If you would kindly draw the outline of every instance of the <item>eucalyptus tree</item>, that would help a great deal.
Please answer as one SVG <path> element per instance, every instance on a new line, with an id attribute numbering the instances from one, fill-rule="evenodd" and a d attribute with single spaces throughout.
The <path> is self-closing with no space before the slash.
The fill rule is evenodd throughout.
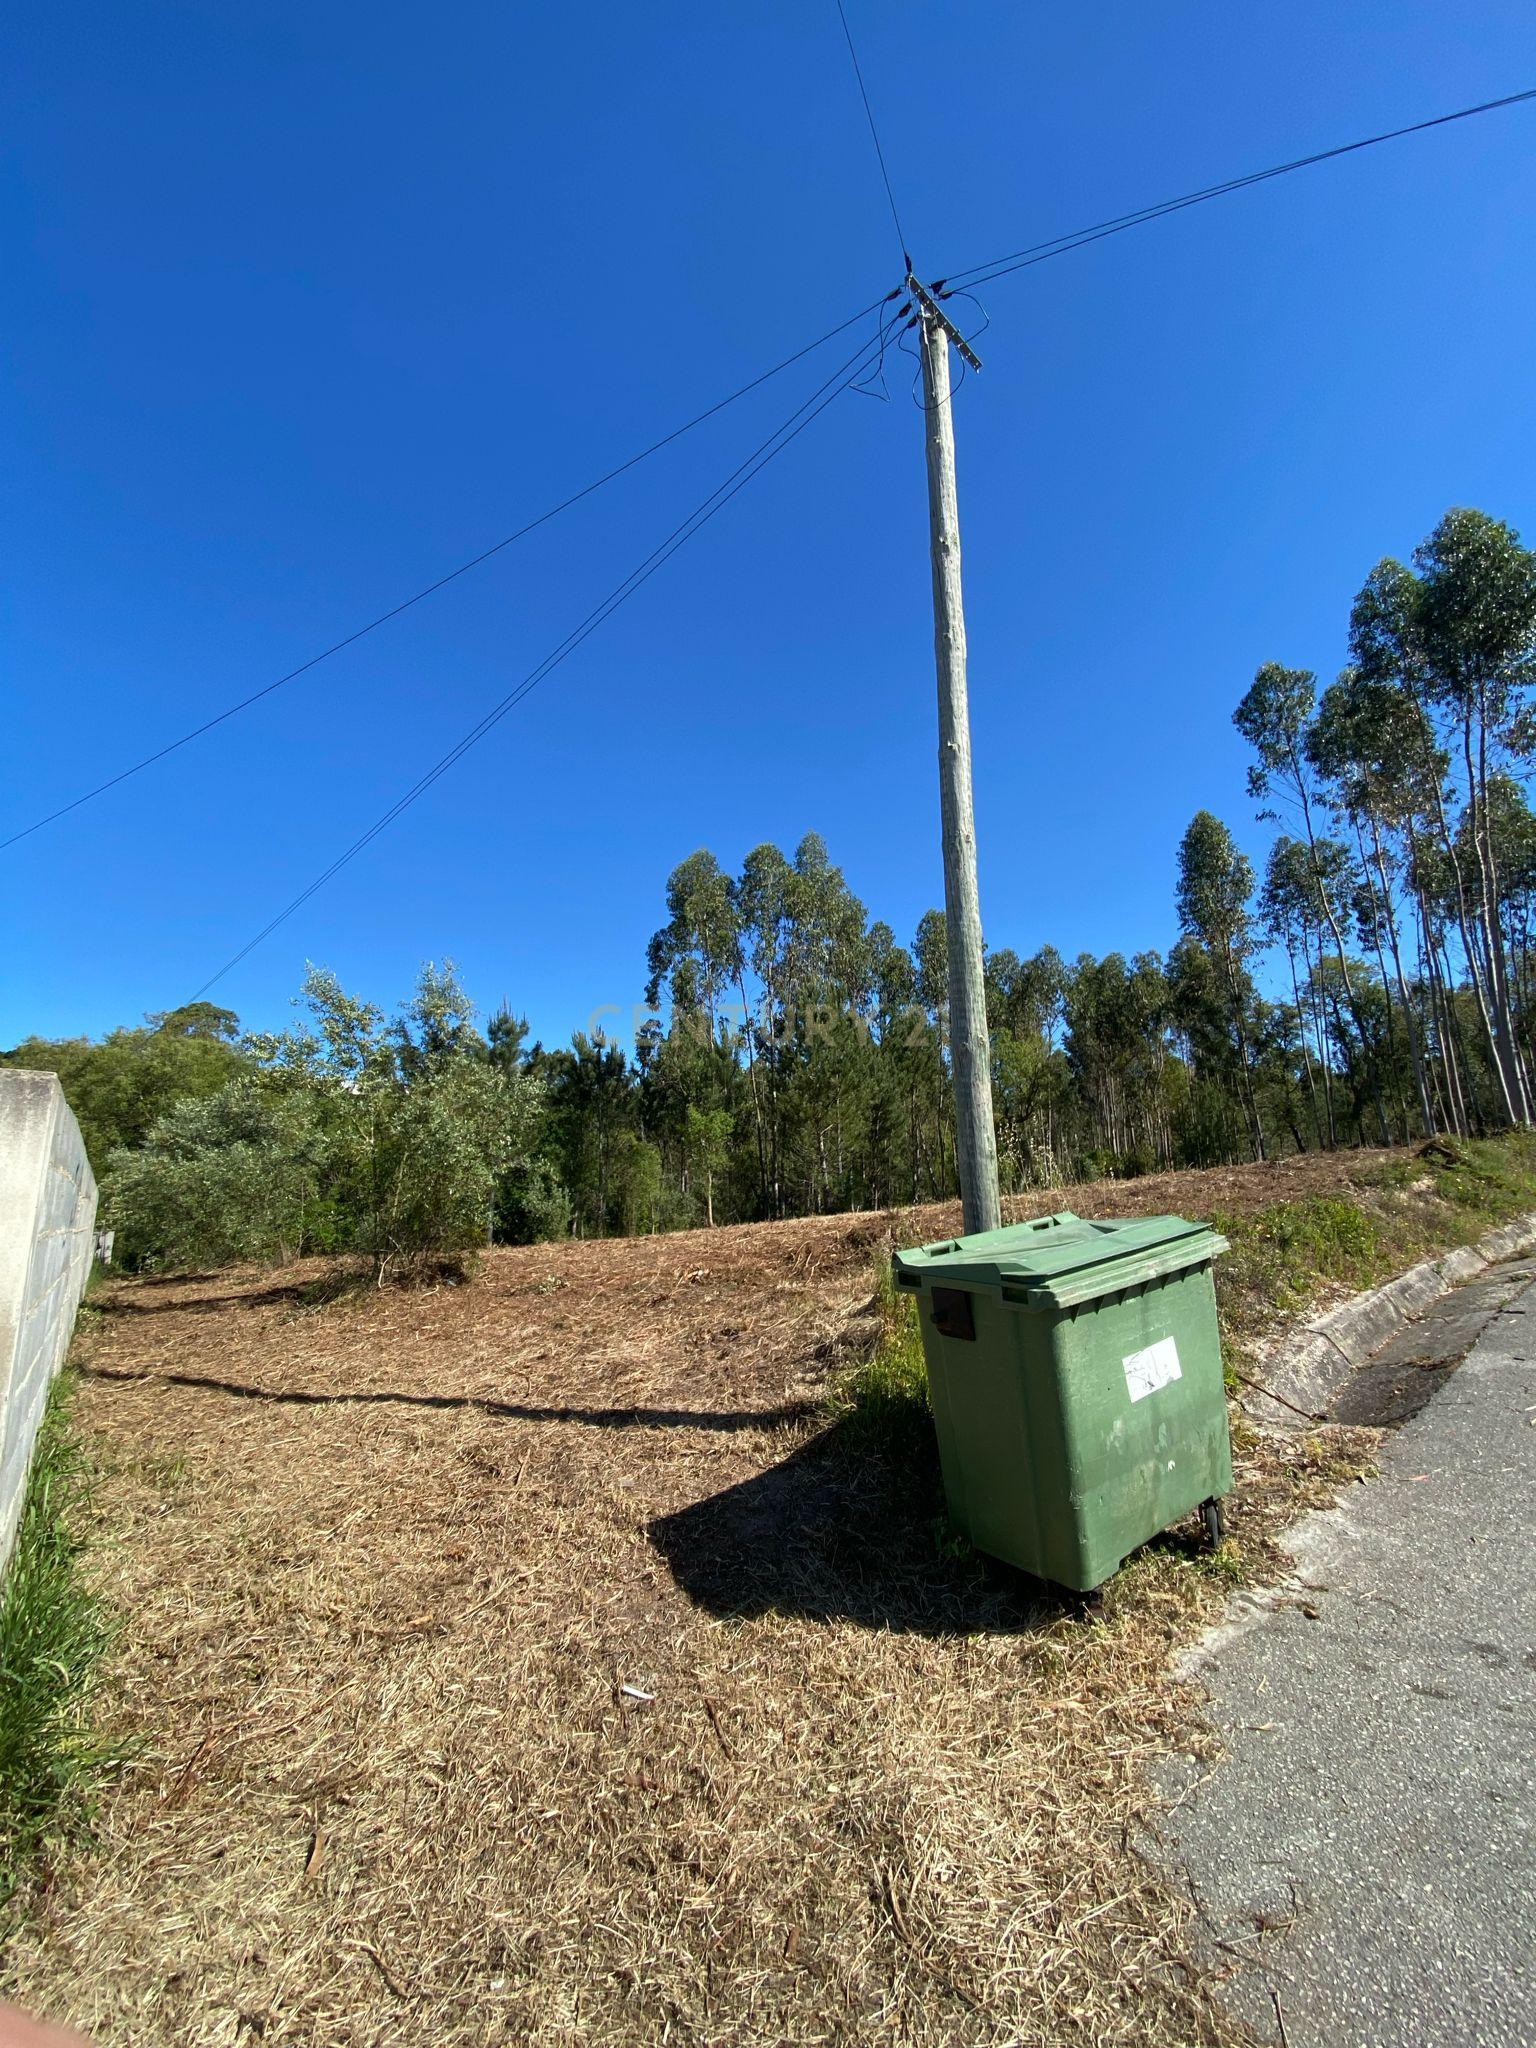
<path id="1" fill-rule="evenodd" d="M 1259 902 L 1260 929 L 1269 943 L 1285 951 L 1297 1028 L 1297 1043 L 1317 1144 L 1331 1146 L 1337 1143 L 1332 1092 L 1331 1066 L 1321 1019 L 1312 995 L 1312 943 L 1316 933 L 1316 892 L 1313 884 L 1312 857 L 1306 845 L 1284 833 L 1270 847 Z M 1320 1099 L 1313 1055 L 1323 1080 Z M 1298 952 L 1306 974 L 1298 972 Z M 1303 998 L 1304 982 L 1309 991 Z"/>
<path id="2" fill-rule="evenodd" d="M 1257 756 L 1248 773 L 1249 795 L 1261 803 L 1260 818 L 1279 819 L 1274 804 L 1284 804 L 1299 821 L 1311 861 L 1318 903 L 1331 934 L 1342 987 L 1359 1040 L 1369 1058 L 1370 1044 L 1355 989 L 1340 912 L 1341 900 L 1347 900 L 1353 878 L 1333 875 L 1321 854 L 1315 815 L 1317 798 L 1307 748 L 1316 701 L 1316 673 L 1269 661 L 1261 666 L 1235 712 L 1232 721 Z M 1371 1078 L 1383 1142 L 1391 1142 L 1379 1074 Z M 1338 881 L 1345 883 L 1342 899 Z"/>
<path id="3" fill-rule="evenodd" d="M 717 1041 L 725 1027 L 724 1010 L 733 991 L 740 1013 L 739 1037 L 746 1049 L 749 1092 L 757 1153 L 759 1194 L 766 1203 L 768 1188 L 768 1137 L 757 1068 L 757 1046 L 746 988 L 747 958 L 742 908 L 737 889 L 712 852 L 701 848 L 673 869 L 666 884 L 667 922 L 654 933 L 647 948 L 646 1002 L 654 1010 L 665 992 L 670 1002 L 673 1034 L 688 1037 L 696 1051 L 692 1059 L 676 1054 L 663 1063 L 668 1087 L 663 1097 L 672 1107 L 672 1136 L 680 1144 L 689 1109 L 708 1120 L 730 1115 L 728 1078 L 717 1051 Z M 688 1154 L 684 1148 L 682 1174 L 685 1190 L 689 1179 Z M 708 1207 L 712 1214 L 714 1167 L 710 1168 Z"/>
<path id="4" fill-rule="evenodd" d="M 1349 963 L 1353 1002 L 1345 997 L 1343 966 L 1338 956 L 1328 951 L 1313 968 L 1310 994 L 1326 1020 L 1334 1051 L 1336 1127 L 1361 1144 L 1380 1141 L 1383 1088 L 1391 1073 L 1386 1054 L 1385 986 L 1358 960 Z"/>
<path id="5" fill-rule="evenodd" d="M 1154 953 L 1140 954 L 1130 964 L 1117 952 L 1098 959 L 1084 953 L 1066 976 L 1064 1006 L 1066 1067 L 1075 1080 L 1094 1143 L 1091 1150 L 1112 1155 L 1117 1167 L 1145 1171 L 1170 1161 L 1172 1144 L 1164 1087 L 1167 1058 L 1168 990 L 1161 959 Z"/>
<path id="6" fill-rule="evenodd" d="M 1503 764 L 1529 750 L 1528 696 L 1536 675 L 1536 553 L 1524 548 L 1512 528 L 1473 509 L 1449 511 L 1414 555 L 1418 574 L 1413 631 L 1435 695 L 1459 741 L 1465 777 L 1466 809 L 1479 883 L 1479 922 L 1484 935 L 1501 1052 L 1517 1094 L 1516 1109 L 1523 1122 L 1530 1119 L 1532 1103 L 1529 1079 L 1516 1032 L 1503 926 L 1499 854 L 1493 824 L 1493 785 Z"/>
<path id="7" fill-rule="evenodd" d="M 938 1034 L 940 1043 L 948 1048 L 948 963 L 947 930 L 944 913 L 937 909 L 928 909 L 919 919 L 912 945 L 912 954 L 916 970 L 916 991 L 918 1000 Z"/>
<path id="8" fill-rule="evenodd" d="M 254 1074 L 244 1071 L 211 1096 L 187 1095 L 163 1111 L 137 1145 L 114 1149 L 103 1164 L 103 1217 L 117 1233 L 116 1258 L 127 1267 L 171 1271 L 250 1260 L 281 1264 L 305 1250 L 335 1248 L 327 1224 L 330 1147 L 317 1100 L 307 1091 L 266 1089 Z"/>
<path id="9" fill-rule="evenodd" d="M 1378 564 L 1356 599 L 1351 618 L 1351 654 L 1368 677 L 1396 682 L 1408 694 L 1419 722 L 1423 757 L 1446 754 L 1448 772 L 1436 777 L 1431 791 L 1433 824 L 1451 875 L 1462 947 L 1506 1121 L 1530 1121 L 1531 1091 L 1513 1020 L 1506 948 L 1497 912 L 1501 889 L 1489 813 L 1491 780 L 1510 759 L 1523 757 L 1531 745 L 1530 687 L 1536 679 L 1536 559 L 1510 527 L 1474 510 L 1452 509 L 1415 552 L 1413 569 L 1389 558 Z M 1466 814 L 1467 832 L 1458 832 L 1457 806 Z"/>
<path id="10" fill-rule="evenodd" d="M 1507 948 L 1513 1021 L 1527 1060 L 1531 1057 L 1533 1031 L 1536 1027 L 1536 993 L 1532 981 L 1532 918 L 1536 895 L 1536 822 L 1523 785 L 1511 774 L 1500 771 L 1490 776 L 1485 801 L 1486 830 L 1499 894 L 1492 911 Z M 1464 843 L 1470 836 L 1469 821 L 1463 816 L 1457 838 Z M 1463 844 L 1462 857 L 1465 863 L 1468 854 Z"/>
<path id="11" fill-rule="evenodd" d="M 739 982 L 742 966 L 740 918 L 731 884 L 713 853 L 701 848 L 673 869 L 666 883 L 667 922 L 652 937 L 647 948 L 647 1002 L 655 1008 L 664 985 L 676 1010 L 703 1013 L 713 1038 L 723 998 Z"/>
<path id="12" fill-rule="evenodd" d="M 1417 871 L 1414 855 L 1426 809 L 1425 773 L 1439 777 L 1444 768 L 1436 758 L 1424 759 L 1420 724 L 1410 699 L 1398 685 L 1347 667 L 1324 693 L 1306 742 L 1308 759 L 1324 783 L 1336 814 L 1356 832 L 1367 896 L 1361 923 L 1377 946 L 1384 983 L 1387 971 L 1380 945 L 1390 951 L 1423 1129 L 1432 1134 L 1437 1126 L 1423 1027 L 1404 965 L 1397 897 L 1405 887 L 1413 891 L 1422 931 L 1425 911 L 1414 881 Z"/>
<path id="13" fill-rule="evenodd" d="M 935 1038 L 919 998 L 919 973 L 913 950 L 899 943 L 889 925 L 882 922 L 870 928 L 870 952 L 874 991 L 873 1022 L 878 1044 L 877 1091 L 872 1110 L 871 1148 L 883 1146 L 871 1175 L 873 1200 L 876 1186 L 889 1191 L 886 1198 L 913 1201 L 947 1192 L 930 1139 L 940 1123 L 944 1090 Z"/>
<path id="14" fill-rule="evenodd" d="M 1260 1085 L 1261 1111 L 1269 1128 L 1283 1128 L 1300 1154 L 1318 1141 L 1313 1090 L 1306 1085 L 1308 1051 L 1305 1021 L 1293 1004 L 1258 1000 L 1254 1009 L 1255 1066 Z M 1310 1138 L 1305 1126 L 1310 1118 L 1312 1128 Z"/>
<path id="15" fill-rule="evenodd" d="M 747 1010 L 747 1046 L 752 1075 L 754 1108 L 759 1121 L 763 1213 L 780 1216 L 783 1212 L 780 1110 L 782 1048 L 784 1036 L 792 871 L 779 847 L 765 842 L 748 852 L 734 887 L 745 971 L 751 975 L 757 1001 Z"/>
<path id="16" fill-rule="evenodd" d="M 933 1082 L 935 1154 L 934 1182 L 947 1190 L 957 1180 L 958 1170 L 954 1154 L 952 1094 L 947 1082 L 949 1041 L 949 995 L 947 927 L 943 911 L 932 907 L 919 918 L 911 949 L 916 972 L 916 999 L 927 1021 L 927 1033 L 922 1041 L 927 1050 Z"/>
<path id="17" fill-rule="evenodd" d="M 786 881 L 785 988 L 794 1024 L 788 1045 L 789 1107 L 803 1205 L 817 1211 L 855 1198 L 860 1123 L 870 1080 L 870 1016 L 875 987 L 866 908 L 850 889 L 819 834 L 807 833 L 797 845 Z"/>
<path id="18" fill-rule="evenodd" d="M 1169 1023 L 1179 1054 L 1179 1065 L 1172 1070 L 1188 1077 L 1178 1109 L 1177 1140 L 1180 1162 L 1199 1167 L 1227 1162 L 1245 1150 L 1253 1152 L 1256 1113 L 1244 1073 L 1234 1026 L 1231 984 L 1223 961 L 1193 931 L 1185 931 L 1168 953 Z M 1251 1007 L 1252 987 L 1240 962 L 1235 972 L 1243 1006 Z M 1245 1016 L 1244 1037 L 1250 1036 Z"/>
<path id="19" fill-rule="evenodd" d="M 1064 1137 L 1061 1121 L 1073 1102 L 1072 1076 L 1056 1039 L 1063 1022 L 1067 970 L 1055 948 L 1048 946 L 1024 960 L 1007 947 L 988 954 L 985 968 L 988 1012 L 992 1050 L 995 1109 L 1002 1165 L 1011 1189 L 1048 1182 L 1055 1175 Z"/>
<path id="20" fill-rule="evenodd" d="M 1249 1022 L 1253 986 L 1245 964 L 1255 948 L 1250 905 L 1254 884 L 1251 862 L 1235 846 L 1228 828 L 1208 810 L 1195 815 L 1179 846 L 1177 904 L 1181 930 L 1197 941 L 1216 968 L 1237 1059 L 1239 1082 L 1254 1158 L 1266 1158 L 1265 1140 L 1255 1092 Z"/>
<path id="21" fill-rule="evenodd" d="M 721 1109 L 705 1111 L 692 1104 L 686 1108 L 684 1145 L 689 1171 L 703 1183 L 706 1226 L 715 1226 L 714 1198 L 716 1177 L 728 1167 L 730 1155 L 730 1142 L 733 1120 L 729 1112 Z"/>
<path id="22" fill-rule="evenodd" d="M 1041 1037 L 1049 1049 L 1055 1047 L 1056 1033 L 1062 1023 L 1067 970 L 1054 946 L 1047 945 L 1023 960 L 1008 947 L 987 954 L 986 985 L 990 1028 Z"/>

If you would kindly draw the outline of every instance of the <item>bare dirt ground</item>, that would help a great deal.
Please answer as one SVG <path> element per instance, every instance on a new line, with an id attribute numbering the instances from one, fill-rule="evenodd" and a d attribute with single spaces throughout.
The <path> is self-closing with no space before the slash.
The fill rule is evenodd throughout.
<path id="1" fill-rule="evenodd" d="M 489 1253 L 470 1284 L 417 1293 L 328 1290 L 324 1265 L 112 1285 L 77 1342 L 81 1422 L 100 1467 L 96 1569 L 123 1628 L 106 1708 L 132 1754 L 104 1802 L 95 1845 L 53 1871 L 4 1960 L 9 1993 L 112 2044 L 202 2044 L 761 2043 L 1197 2042 L 1229 2039 L 1185 1950 L 1186 1912 L 1130 1849 L 1146 1810 L 1145 1761 L 1187 1735 L 1192 1704 L 1167 1677 L 1168 1653 L 1221 1598 L 1222 1579 L 1177 1531 L 1126 1568 L 1094 1619 L 946 1545 L 930 1435 L 874 1446 L 825 1409 L 827 1390 L 858 1346 L 879 1249 L 957 1230 L 958 1212 L 945 1208 Z M 1043 1193 L 1010 1214 L 1238 1210 L 1342 1184 L 1381 1155 L 1356 1154 Z M 1247 1455 L 1236 1529 L 1258 1542 L 1277 1481 Z"/>

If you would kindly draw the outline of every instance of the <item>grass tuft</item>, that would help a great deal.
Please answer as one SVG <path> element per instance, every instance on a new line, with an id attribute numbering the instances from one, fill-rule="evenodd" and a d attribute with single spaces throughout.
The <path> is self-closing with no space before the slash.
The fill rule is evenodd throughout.
<path id="1" fill-rule="evenodd" d="M 916 1421 L 926 1422 L 930 1414 L 929 1391 L 915 1296 L 897 1289 L 889 1257 L 881 1259 L 877 1267 L 874 1306 L 877 1322 L 875 1339 L 866 1356 L 840 1385 L 833 1399 L 833 1411 L 853 1435 L 865 1440 L 904 1436 Z"/>
<path id="2" fill-rule="evenodd" d="M 55 1385 L 39 1432 L 16 1542 L 0 1596 L 0 1907 L 9 1902 L 49 1848 L 75 1838 L 89 1825 L 97 1786 L 115 1759 L 94 1729 L 91 1710 L 98 1665 L 109 1638 L 101 1606 L 82 1575 L 80 1526 L 90 1474 L 87 1462 L 69 1423 L 70 1384 L 66 1376 Z"/>

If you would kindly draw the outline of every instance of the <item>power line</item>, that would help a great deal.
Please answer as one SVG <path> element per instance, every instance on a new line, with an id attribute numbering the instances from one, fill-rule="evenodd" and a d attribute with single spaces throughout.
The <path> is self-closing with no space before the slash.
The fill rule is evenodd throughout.
<path id="1" fill-rule="evenodd" d="M 984 284 L 1018 270 L 1195 205 L 1365 149 L 1536 99 L 1536 89 L 1530 89 L 1359 139 L 1172 198 L 1051 239 L 958 272 L 941 281 L 943 285 Z"/>
<path id="2" fill-rule="evenodd" d="M 128 767 L 0 841 L 1 851 L 79 808 L 175 752 L 389 622 L 647 459 L 899 295 L 899 290 L 884 295 L 558 504 L 286 673 Z M 1536 88 L 1505 96 L 1360 139 L 1156 203 L 951 274 L 941 285 L 982 284 L 1184 209 L 1361 150 L 1536 99 Z M 877 131 L 842 2 L 837 1 L 904 258 L 908 254 Z"/>
<path id="3" fill-rule="evenodd" d="M 878 342 L 866 343 L 719 486 L 549 655 L 494 707 L 349 847 L 195 992 L 199 998 L 359 853 L 483 737 L 638 589 L 658 568 L 842 392 L 873 355 Z M 794 424 L 802 412 L 808 416 Z"/>
<path id="4" fill-rule="evenodd" d="M 837 0 L 837 6 L 860 94 L 862 99 L 881 174 L 902 253 L 906 275 L 912 272 L 912 264 L 900 219 L 884 154 L 843 1 Z"/>
<path id="5" fill-rule="evenodd" d="M 553 650 L 348 847 L 203 983 L 191 1000 L 199 999 L 359 854 L 611 616 L 669 559 L 861 375 L 880 347 L 880 337 L 870 338 L 742 463 Z"/>
<path id="6" fill-rule="evenodd" d="M 514 531 L 271 682 L 74 799 L 0 841 L 2 851 L 95 799 L 185 746 L 388 623 L 632 469 L 843 332 L 897 295 L 894 291 L 862 309 L 697 415 Z"/>

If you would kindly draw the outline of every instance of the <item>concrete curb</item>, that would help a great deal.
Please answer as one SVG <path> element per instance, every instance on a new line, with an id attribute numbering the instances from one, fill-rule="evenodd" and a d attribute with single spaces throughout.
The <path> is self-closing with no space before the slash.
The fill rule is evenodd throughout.
<path id="1" fill-rule="evenodd" d="M 1473 1278 L 1488 1266 L 1536 1249 L 1536 1217 L 1534 1213 L 1492 1232 L 1476 1243 L 1413 1267 L 1390 1282 L 1357 1297 L 1314 1322 L 1289 1332 L 1269 1348 L 1252 1375 L 1263 1387 L 1244 1387 L 1240 1405 L 1261 1428 L 1282 1433 L 1302 1431 L 1330 1408 L 1353 1371 L 1371 1357 L 1406 1323 L 1443 1295 Z"/>

